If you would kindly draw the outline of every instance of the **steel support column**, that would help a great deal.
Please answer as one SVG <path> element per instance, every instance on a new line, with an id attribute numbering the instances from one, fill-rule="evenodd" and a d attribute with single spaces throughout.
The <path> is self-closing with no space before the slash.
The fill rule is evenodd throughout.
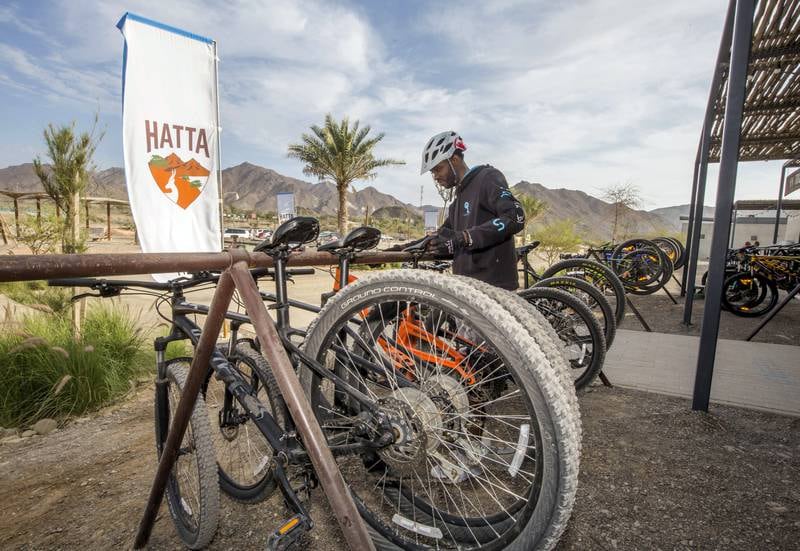
<path id="1" fill-rule="evenodd" d="M 780 183 L 776 210 L 776 214 L 773 237 L 772 244 L 776 244 L 778 239 L 779 226 L 784 192 L 785 182 L 787 167 L 795 161 L 791 159 L 782 165 Z"/>
<path id="2" fill-rule="evenodd" d="M 755 5 L 755 0 L 737 0 L 736 5 L 730 61 L 718 184 L 708 277 L 693 397 L 693 409 L 707 411 L 709 401 L 719 328 L 724 272 L 738 164 L 743 106 L 746 93 L 747 73 Z"/>
<path id="3" fill-rule="evenodd" d="M 699 143 L 694 167 L 692 188 L 688 216 L 687 230 L 685 242 L 686 254 L 690 254 L 691 238 L 693 234 L 694 214 L 697 199 L 698 181 L 699 168 L 700 162 L 701 146 Z M 680 290 L 681 296 L 685 296 L 687 282 L 688 266 L 685 264 L 682 272 Z"/>
<path id="4" fill-rule="evenodd" d="M 701 141 L 701 160 L 698 175 L 698 196 L 695 207 L 693 231 L 690 238 L 689 257 L 684 269 L 687 275 L 683 322 L 686 326 L 691 324 L 691 320 L 695 290 L 695 285 L 699 252 L 699 243 L 703 224 L 704 198 L 706 188 L 710 134 L 706 132 L 706 127 L 704 126 Z"/>
<path id="5" fill-rule="evenodd" d="M 729 248 L 734 248 L 735 232 L 737 220 L 738 210 L 734 203 L 732 218 L 732 225 L 730 233 L 730 239 Z"/>
<path id="6" fill-rule="evenodd" d="M 687 247 L 689 256 L 684 267 L 684 280 L 683 290 L 686 297 L 685 302 L 683 323 L 687 325 L 691 324 L 691 320 L 697 268 L 699 242 L 703 219 L 705 188 L 707 175 L 708 153 L 710 145 L 710 135 L 715 113 L 715 102 L 722 83 L 722 66 L 725 61 L 731 42 L 736 0 L 730 0 L 724 23 L 718 54 L 714 68 L 714 75 L 712 79 L 698 151 L 697 189 L 695 207 L 690 214 L 693 218 L 692 230 L 691 235 L 687 237 Z"/>

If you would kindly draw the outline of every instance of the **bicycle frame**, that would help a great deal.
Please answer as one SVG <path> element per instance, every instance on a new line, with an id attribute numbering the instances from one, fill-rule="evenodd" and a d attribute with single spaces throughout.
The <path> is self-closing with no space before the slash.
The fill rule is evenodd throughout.
<path id="1" fill-rule="evenodd" d="M 525 289 L 529 288 L 533 284 L 541 280 L 541 277 L 536 271 L 530 262 L 528 255 L 529 254 L 519 255 L 519 261 L 521 261 L 523 266 L 522 270 L 523 274 L 523 285 Z"/>
<path id="2" fill-rule="evenodd" d="M 414 316 L 413 307 L 407 306 L 396 330 L 397 339 L 391 342 L 388 338 L 381 336 L 377 338 L 377 343 L 391 360 L 395 371 L 403 374 L 408 381 L 414 381 L 416 377 L 416 359 L 429 364 L 434 364 L 457 372 L 468 385 L 475 384 L 476 379 L 472 369 L 461 367 L 467 356 L 454 348 L 442 339 L 431 333 Z M 355 251 L 339 253 L 339 262 L 334 275 L 333 293 L 323 295 L 323 302 L 348 284 L 358 279 L 349 272 L 349 264 L 355 256 Z M 360 313 L 362 320 L 367 321 L 371 309 L 365 309 Z M 412 258 L 412 264 L 417 268 L 420 255 L 415 254 Z M 426 344 L 434 353 L 420 349 L 420 343 Z M 457 340 L 475 346 L 464 339 L 460 339 L 455 335 L 451 335 Z M 276 272 L 278 265 L 276 260 Z"/>
<path id="3" fill-rule="evenodd" d="M 800 256 L 756 255 L 745 255 L 749 271 L 754 274 L 758 273 L 772 281 L 782 289 L 788 291 L 797 285 L 800 273 L 791 271 L 789 264 L 800 263 Z"/>

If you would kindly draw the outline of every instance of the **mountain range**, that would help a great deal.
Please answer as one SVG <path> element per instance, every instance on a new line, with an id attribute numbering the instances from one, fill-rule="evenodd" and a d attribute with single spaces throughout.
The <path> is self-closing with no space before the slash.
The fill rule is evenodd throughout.
<path id="1" fill-rule="evenodd" d="M 222 185 L 225 192 L 225 204 L 244 210 L 276 212 L 276 194 L 280 192 L 293 192 L 298 210 L 317 216 L 335 215 L 338 208 L 338 198 L 335 185 L 326 182 L 312 183 L 280 174 L 273 170 L 246 162 L 222 171 Z M 537 219 L 535 225 L 545 225 L 557 219 L 573 219 L 580 233 L 604 239 L 610 236 L 615 206 L 579 190 L 549 188 L 539 183 L 521 181 L 510 188 L 517 197 L 529 195 L 547 203 L 547 211 Z M 422 217 L 422 211 L 436 209 L 431 205 L 416 206 L 402 201 L 370 186 L 348 194 L 348 211 L 354 219 L 363 216 L 368 208 L 373 216 L 381 218 Z M 688 204 L 645 211 L 624 208 L 622 223 L 629 234 L 649 235 L 655 233 L 673 233 L 681 230 L 680 216 L 688 214 Z M 127 199 L 123 169 L 118 166 L 94 172 L 88 191 L 91 196 Z M 33 192 L 42 191 L 41 185 L 33 170 L 31 163 L 0 169 L 0 190 L 20 192 Z M 705 216 L 713 215 L 713 209 L 707 210 Z"/>

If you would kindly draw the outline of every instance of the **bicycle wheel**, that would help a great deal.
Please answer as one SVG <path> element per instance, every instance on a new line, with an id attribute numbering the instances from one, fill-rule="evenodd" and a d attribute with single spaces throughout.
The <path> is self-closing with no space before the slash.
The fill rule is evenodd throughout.
<path id="1" fill-rule="evenodd" d="M 639 289 L 658 281 L 665 268 L 664 258 L 669 262 L 662 250 L 652 241 L 641 239 L 631 239 L 620 244 L 614 248 L 610 260 L 611 266 L 625 286 L 626 290 Z"/>
<path id="2" fill-rule="evenodd" d="M 657 256 L 661 268 L 661 272 L 654 282 L 646 285 L 641 285 L 633 286 L 628 290 L 631 294 L 640 295 L 649 295 L 663 288 L 669 281 L 673 273 L 673 265 L 664 251 L 660 249 L 646 253 L 649 256 Z"/>
<path id="3" fill-rule="evenodd" d="M 625 316 L 626 302 L 626 291 L 618 276 L 606 265 L 587 259 L 567 259 L 552 265 L 542 274 L 542 278 L 547 278 L 557 275 L 563 275 L 575 277 L 587 281 L 602 291 L 614 310 L 617 325 L 621 324 Z"/>
<path id="4" fill-rule="evenodd" d="M 726 279 L 723 286 L 722 304 L 734 314 L 743 317 L 758 317 L 768 312 L 774 308 L 778 300 L 778 290 L 775 283 L 759 273 L 753 274 L 749 272 L 740 272 Z"/>
<path id="5" fill-rule="evenodd" d="M 574 411 L 575 418 L 580 421 L 580 413 L 570 365 L 566 355 L 564 345 L 551 325 L 536 307 L 519 296 L 517 292 L 504 290 L 484 282 L 469 278 L 469 283 L 473 285 L 499 303 L 523 325 L 545 354 L 550 362 L 558 371 L 562 385 L 566 392 L 570 406 Z M 583 430 L 579 421 L 576 429 L 580 435 Z M 466 278 L 466 276 L 453 276 L 460 278 Z"/>
<path id="6" fill-rule="evenodd" d="M 686 251 L 684 246 L 681 241 L 675 238 L 664 238 L 666 239 L 674 244 L 678 252 L 678 257 L 674 264 L 674 269 L 677 270 L 681 268 L 685 265 L 686 259 Z"/>
<path id="7" fill-rule="evenodd" d="M 179 536 L 185 545 L 191 549 L 202 549 L 212 540 L 216 531 L 219 517 L 219 490 L 215 456 L 208 416 L 202 396 L 198 396 L 166 487 L 166 497 L 170 514 Z M 158 388 L 155 401 L 156 437 L 157 452 L 160 458 L 187 375 L 191 358 L 177 358 L 167 362 L 165 387 Z"/>
<path id="8" fill-rule="evenodd" d="M 602 326 L 606 344 L 606 349 L 610 348 L 616 333 L 616 321 L 610 304 L 601 291 L 584 280 L 569 276 L 556 276 L 539 281 L 536 286 L 562 289 L 582 300 L 589 308 Z"/>
<path id="9" fill-rule="evenodd" d="M 580 412 L 570 367 L 563 352 L 563 345 L 553 329 L 544 317 L 534 306 L 518 296 L 515 292 L 507 291 L 480 281 L 462 276 L 454 277 L 467 279 L 469 284 L 484 292 L 514 316 L 517 321 L 527 328 L 530 335 L 536 342 L 556 370 L 575 419 L 579 445 L 582 428 L 580 422 Z M 484 543 L 493 540 L 499 531 L 507 529 L 510 524 L 509 520 L 505 519 L 489 526 L 461 526 L 448 523 L 447 530 L 462 541 L 476 541 Z M 394 489 L 386 488 L 386 495 L 390 500 L 398 502 L 400 508 L 406 516 L 430 525 L 434 524 L 434 518 L 408 500 L 403 493 Z"/>
<path id="10" fill-rule="evenodd" d="M 570 364 L 575 387 L 578 391 L 593 381 L 601 370 L 605 359 L 606 347 L 602 329 L 598 321 L 589 309 L 580 299 L 560 289 L 541 287 L 533 287 L 518 293 L 521 297 L 535 306 L 544 316 L 551 325 L 565 346 L 566 357 Z"/>
<path id="11" fill-rule="evenodd" d="M 236 500 L 247 503 L 255 503 L 263 500 L 275 490 L 276 485 L 270 465 L 273 457 L 273 449 L 244 409 L 226 388 L 225 384 L 211 374 L 204 390 L 205 401 L 209 416 L 217 457 L 220 489 Z M 250 395 L 259 400 L 275 419 L 279 426 L 284 426 L 284 406 L 269 364 L 248 342 L 240 342 L 229 359 L 234 368 L 241 374 L 247 383 Z"/>
<path id="12" fill-rule="evenodd" d="M 380 414 L 389 421 L 395 442 L 374 452 L 338 457 L 341 470 L 379 549 L 551 549 L 563 530 L 573 503 L 579 453 L 577 420 L 556 370 L 528 332 L 507 310 L 464 278 L 447 278 L 419 271 L 399 270 L 370 275 L 349 286 L 330 301 L 310 327 L 304 350 L 326 366 L 335 363 L 358 379 Z M 357 419 L 348 412 L 330 408 L 337 389 L 303 368 L 301 376 L 331 446 L 346 439 L 348 425 Z M 382 313 L 385 330 L 366 342 L 359 333 L 367 310 Z M 466 379 L 436 360 L 446 351 L 462 354 L 460 366 L 470 373 Z M 412 360 L 414 367 L 386 361 L 388 345 Z M 364 367 L 364 358 L 370 358 L 375 367 Z"/>

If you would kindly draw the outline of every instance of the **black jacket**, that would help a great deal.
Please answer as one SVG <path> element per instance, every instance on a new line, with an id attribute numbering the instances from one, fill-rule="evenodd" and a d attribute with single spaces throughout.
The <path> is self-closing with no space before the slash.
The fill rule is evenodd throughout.
<path id="1" fill-rule="evenodd" d="M 457 232 L 467 230 L 472 244 L 456 252 L 453 263 L 453 273 L 472 277 L 504 289 L 513 290 L 518 288 L 517 261 L 513 236 L 523 229 L 525 221 L 524 209 L 513 196 L 502 173 L 488 164 L 472 168 L 458 185 L 454 201 L 449 207 L 448 216 L 442 227 L 448 227 Z"/>

